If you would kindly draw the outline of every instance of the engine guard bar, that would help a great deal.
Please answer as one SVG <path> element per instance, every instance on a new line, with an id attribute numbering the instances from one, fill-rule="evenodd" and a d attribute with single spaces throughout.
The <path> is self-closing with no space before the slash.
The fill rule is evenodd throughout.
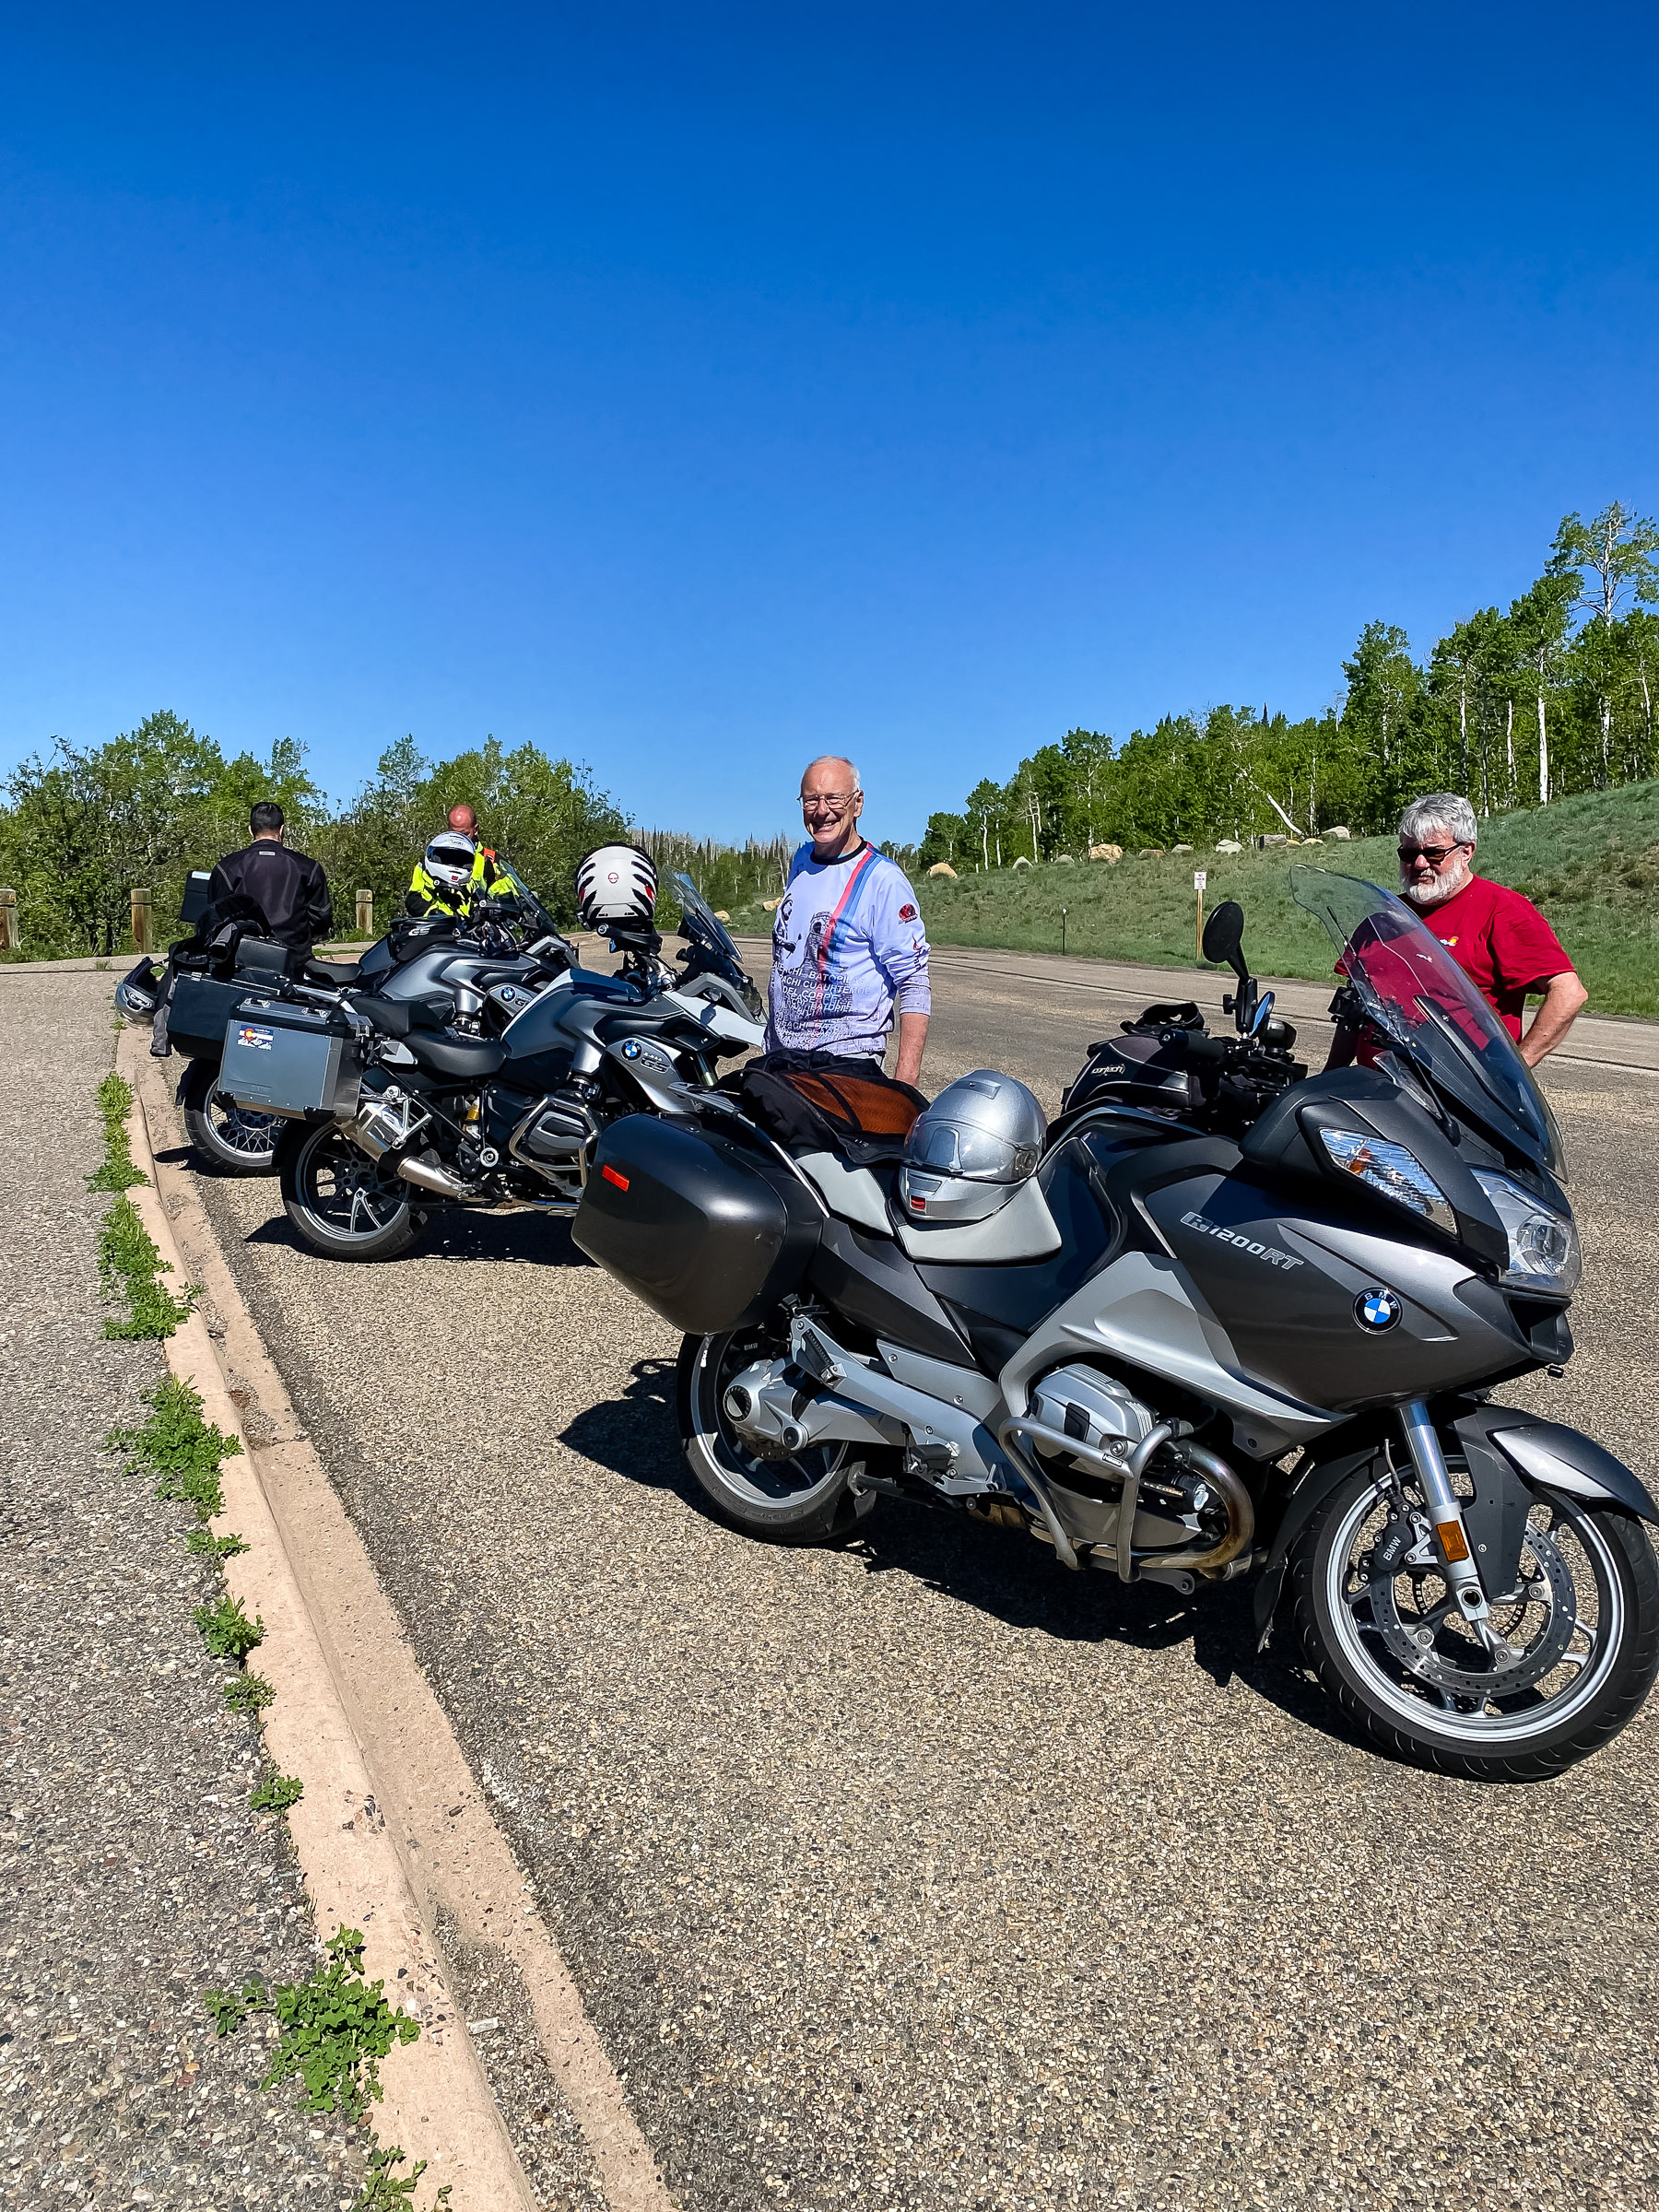
<path id="1" fill-rule="evenodd" d="M 1190 1441 L 1165 1438 L 1171 1449 L 1197 1467 L 1215 1484 L 1227 1504 L 1229 1530 L 1219 1545 L 1206 1549 L 1135 1553 L 1124 1562 L 1116 1545 L 1112 1549 L 1121 1575 L 1126 1563 L 1130 1579 L 1140 1565 L 1212 1572 L 1220 1571 L 1252 1543 L 1255 1525 L 1254 1505 L 1241 1478 L 1222 1457 Z M 1105 1478 L 1127 1483 L 1130 1465 L 1035 1419 L 1014 1418 L 1001 1424 L 997 1440 L 1017 1462 L 1046 1510 L 1045 1521 L 1054 1509 L 1041 1469 L 1032 1477 L 1033 1452 L 1026 1447 L 1041 1443 L 1082 1460 Z M 1064 1548 L 1056 1542 L 1056 1549 L 1069 1565 L 1077 1560 L 1069 1537 Z"/>

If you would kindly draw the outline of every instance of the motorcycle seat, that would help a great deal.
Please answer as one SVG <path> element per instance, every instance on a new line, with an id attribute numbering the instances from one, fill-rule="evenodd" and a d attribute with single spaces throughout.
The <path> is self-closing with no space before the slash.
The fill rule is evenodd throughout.
<path id="1" fill-rule="evenodd" d="M 308 959 L 305 971 L 306 980 L 324 987 L 343 989 L 359 981 L 360 961 L 336 962 Z"/>
<path id="2" fill-rule="evenodd" d="M 507 1058 L 507 1048 L 500 1040 L 447 1033 L 440 1034 L 423 1030 L 411 1030 L 405 1042 L 418 1065 L 429 1073 L 458 1081 L 485 1081 L 496 1075 Z"/>

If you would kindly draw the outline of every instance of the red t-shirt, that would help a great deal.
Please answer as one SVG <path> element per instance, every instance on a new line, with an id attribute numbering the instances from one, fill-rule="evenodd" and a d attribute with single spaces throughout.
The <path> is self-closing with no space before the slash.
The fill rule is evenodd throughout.
<path id="1" fill-rule="evenodd" d="M 1520 1040 L 1524 999 L 1529 990 L 1541 990 L 1552 977 L 1569 971 L 1573 966 L 1542 913 L 1523 894 L 1495 882 L 1474 876 L 1461 890 L 1436 907 L 1413 909 L 1426 926 L 1448 949 L 1498 1013 L 1513 1038 Z"/>

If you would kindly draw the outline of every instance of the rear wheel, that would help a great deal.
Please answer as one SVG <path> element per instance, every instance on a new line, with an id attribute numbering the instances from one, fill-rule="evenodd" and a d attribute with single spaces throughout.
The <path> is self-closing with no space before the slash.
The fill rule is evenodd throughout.
<path id="1" fill-rule="evenodd" d="M 237 1175 L 265 1175 L 273 1171 L 277 1143 L 284 1126 L 282 1118 L 241 1106 L 219 1088 L 218 1065 L 198 1059 L 186 1071 L 181 1091 L 181 1101 L 187 1135 L 199 1156 L 218 1172 Z"/>
<path id="2" fill-rule="evenodd" d="M 425 1218 L 411 1207 L 406 1182 L 384 1171 L 331 1122 L 292 1124 L 278 1147 L 278 1169 L 285 1208 L 298 1234 L 311 1249 L 329 1258 L 365 1261 L 390 1259 L 407 1250 L 416 1241 Z"/>
<path id="3" fill-rule="evenodd" d="M 1289 1559 L 1295 1618 L 1308 1662 L 1335 1702 L 1384 1749 L 1436 1770 L 1473 1780 L 1522 1782 L 1553 1777 L 1610 1740 L 1637 1712 L 1659 1671 L 1659 1565 L 1644 1528 L 1629 1515 L 1542 1489 L 1535 1490 L 1515 1590 L 1492 1603 L 1485 1623 L 1465 1618 L 1440 1569 L 1424 1500 L 1409 1476 L 1396 1488 L 1376 1465 L 1347 1478 L 1318 1509 Z"/>
<path id="4" fill-rule="evenodd" d="M 677 1370 L 677 1406 L 682 1442 L 694 1477 L 717 1511 L 744 1533 L 765 1540 L 801 1545 L 824 1544 L 845 1535 L 875 1508 L 875 1495 L 856 1492 L 853 1482 L 877 1455 L 869 1445 L 837 1441 L 789 1458 L 760 1458 L 736 1436 L 724 1404 L 725 1391 L 736 1373 L 758 1359 L 781 1358 L 787 1350 L 787 1336 L 773 1326 L 684 1339 Z"/>

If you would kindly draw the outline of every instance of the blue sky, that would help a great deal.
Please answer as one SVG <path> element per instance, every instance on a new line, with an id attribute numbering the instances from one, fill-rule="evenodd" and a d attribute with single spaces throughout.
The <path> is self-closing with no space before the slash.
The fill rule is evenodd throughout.
<path id="1" fill-rule="evenodd" d="M 1525 587 L 1567 508 L 1659 507 L 1659 252 L 1651 208 L 1659 18 L 1617 0 L 1590 24 L 1539 7 L 885 6 L 194 11 L 11 11 L 0 82 L 1 768 L 53 735 L 93 744 L 169 705 L 234 750 L 293 735 L 339 795 L 406 730 L 435 755 L 494 735 L 583 759 L 635 819 L 730 837 L 785 825 L 802 761 L 844 746 L 864 767 L 872 834 L 897 838 L 1074 724 L 1126 734 L 1166 711 L 1234 699 L 1304 713 L 1331 700 L 1359 628 L 1384 616 L 1425 644 L 1459 615 Z"/>

